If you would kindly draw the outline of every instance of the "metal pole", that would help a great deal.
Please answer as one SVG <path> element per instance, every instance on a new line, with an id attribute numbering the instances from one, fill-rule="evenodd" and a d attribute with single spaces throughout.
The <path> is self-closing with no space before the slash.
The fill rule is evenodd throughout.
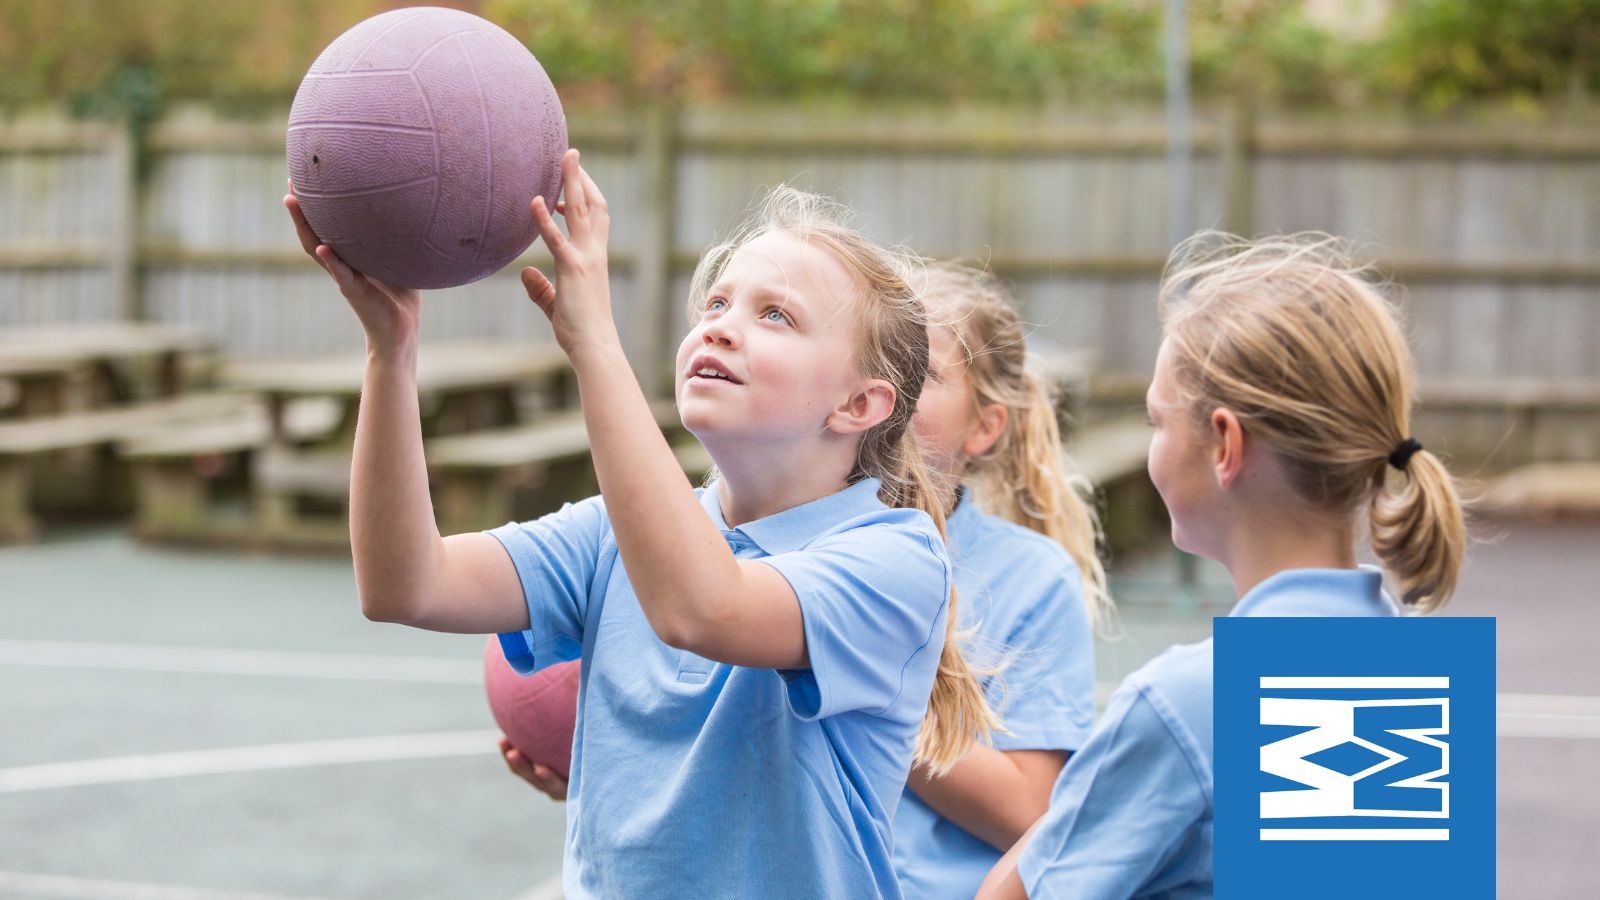
<path id="1" fill-rule="evenodd" d="M 1193 220 L 1192 201 L 1192 129 L 1189 75 L 1188 22 L 1185 0 L 1167 0 L 1165 10 L 1166 106 L 1167 158 L 1169 197 L 1169 246 L 1175 246 L 1190 234 Z M 1177 559 L 1177 588 L 1170 601 L 1175 612 L 1192 613 L 1198 606 L 1198 559 L 1179 549 Z"/>
<path id="2" fill-rule="evenodd" d="M 1192 129 L 1189 75 L 1188 21 L 1185 0 L 1167 0 L 1165 22 L 1167 158 L 1169 185 L 1169 243 L 1175 245 L 1189 235 L 1192 225 Z"/>

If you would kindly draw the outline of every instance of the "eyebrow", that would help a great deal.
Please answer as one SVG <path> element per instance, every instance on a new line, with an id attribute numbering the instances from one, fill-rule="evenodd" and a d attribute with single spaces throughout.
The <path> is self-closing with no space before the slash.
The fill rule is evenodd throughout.
<path id="1" fill-rule="evenodd" d="M 757 300 L 775 301 L 782 308 L 786 310 L 793 308 L 804 310 L 808 308 L 804 297 L 794 292 L 782 292 L 769 288 L 754 288 Z M 708 292 L 708 297 L 720 297 L 727 298 L 729 291 L 729 285 L 725 282 L 717 282 Z"/>

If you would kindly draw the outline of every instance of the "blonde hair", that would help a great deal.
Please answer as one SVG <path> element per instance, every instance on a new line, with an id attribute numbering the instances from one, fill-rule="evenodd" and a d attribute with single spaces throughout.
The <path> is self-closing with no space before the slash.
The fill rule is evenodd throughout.
<path id="1" fill-rule="evenodd" d="M 992 446 L 968 462 L 966 476 L 979 485 L 979 497 L 987 511 L 1037 532 L 1059 543 L 1075 562 L 1082 578 L 1084 598 L 1091 623 L 1102 635 L 1112 627 L 1115 610 L 1098 550 L 1102 534 L 1093 502 L 1093 486 L 1073 465 L 1063 450 L 1053 385 L 1028 368 L 1024 328 L 1006 289 L 989 273 L 954 262 L 927 265 L 923 293 L 936 327 L 947 328 L 961 348 L 978 409 L 997 403 L 1007 410 L 1007 424 Z"/>
<path id="2" fill-rule="evenodd" d="M 1402 602 L 1429 613 L 1441 607 L 1452 593 L 1465 551 L 1463 508 L 1450 474 L 1435 455 L 1420 449 L 1397 469 L 1389 459 L 1409 439 L 1415 368 L 1392 307 L 1340 239 L 1317 232 L 1251 241 L 1208 231 L 1183 242 L 1169 263 L 1161 289 L 1161 318 L 1178 385 L 1193 413 L 1204 420 L 1218 406 L 1233 410 L 1245 430 L 1276 450 L 1288 468 L 1296 490 L 1317 508 L 1348 515 L 1366 504 L 1372 549 L 1397 582 Z"/>
<path id="3" fill-rule="evenodd" d="M 863 375 L 893 384 L 896 396 L 890 415 L 863 435 L 849 482 L 875 476 L 881 480 L 880 498 L 890 506 L 921 509 L 933 518 L 942 536 L 945 531 L 943 502 L 925 463 L 911 421 L 928 369 L 927 314 L 913 286 L 921 260 L 907 251 L 880 247 L 851 226 L 849 209 L 829 198 L 781 185 L 769 191 L 731 238 L 710 248 L 700 259 L 692 278 L 688 303 L 691 322 L 702 316 L 712 286 L 740 247 L 768 233 L 783 232 L 832 253 L 855 278 L 861 289 L 857 307 L 861 340 L 853 357 Z M 999 719 L 986 701 L 976 674 L 960 651 L 957 629 L 957 595 L 952 585 L 948 603 L 945 639 L 926 713 L 916 738 L 915 761 L 941 774 L 978 741 L 1000 727 Z"/>

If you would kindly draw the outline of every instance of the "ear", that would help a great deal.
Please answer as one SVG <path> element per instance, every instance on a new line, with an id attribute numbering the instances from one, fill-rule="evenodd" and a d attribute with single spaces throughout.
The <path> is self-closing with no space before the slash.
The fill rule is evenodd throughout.
<path id="1" fill-rule="evenodd" d="M 1212 451 L 1214 472 L 1219 487 L 1226 490 L 1236 482 L 1243 470 L 1246 435 L 1234 412 L 1224 407 L 1219 407 L 1212 412 L 1209 422 L 1213 444 Z"/>
<path id="2" fill-rule="evenodd" d="M 962 444 L 961 451 L 963 455 L 969 458 L 977 457 L 991 448 L 1003 433 L 1008 423 L 1009 411 L 1002 403 L 991 403 L 979 409 L 978 419 Z"/>
<path id="3" fill-rule="evenodd" d="M 855 434 L 867 431 L 888 418 L 895 404 L 896 392 L 892 384 L 882 379 L 871 379 L 863 387 L 830 412 L 825 424 L 828 429 L 839 434 Z"/>

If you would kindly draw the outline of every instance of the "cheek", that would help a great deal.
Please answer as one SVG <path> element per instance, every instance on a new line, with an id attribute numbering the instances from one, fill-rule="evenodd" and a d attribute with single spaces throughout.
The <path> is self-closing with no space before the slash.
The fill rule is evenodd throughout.
<path id="1" fill-rule="evenodd" d="M 1175 517 L 1187 511 L 1189 495 L 1183 449 L 1171 434 L 1158 430 L 1152 439 L 1148 460 L 1148 469 L 1151 480 L 1171 514 Z"/>
<path id="2" fill-rule="evenodd" d="M 925 447 L 946 450 L 959 436 L 952 434 L 956 429 L 950 391 L 944 385 L 928 384 L 922 392 L 914 418 L 914 424 L 918 434 Z"/>
<path id="3" fill-rule="evenodd" d="M 695 349 L 704 342 L 700 339 L 700 329 L 698 325 L 690 329 L 678 346 L 675 357 L 676 367 L 681 371 L 687 364 Z"/>
<path id="4" fill-rule="evenodd" d="M 941 436 L 943 431 L 941 424 L 940 410 L 937 405 L 937 401 L 926 388 L 913 415 L 912 425 L 923 449 L 936 452 L 942 450 Z"/>

